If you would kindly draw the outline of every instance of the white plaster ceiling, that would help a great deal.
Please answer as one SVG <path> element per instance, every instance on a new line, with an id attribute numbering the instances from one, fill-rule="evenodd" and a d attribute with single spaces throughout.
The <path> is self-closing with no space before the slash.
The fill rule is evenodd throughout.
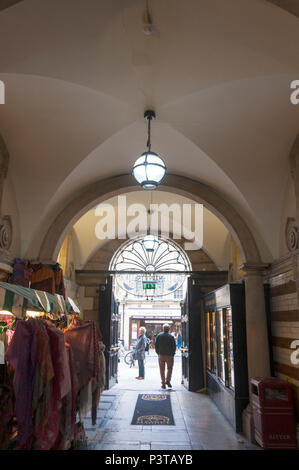
<path id="1" fill-rule="evenodd" d="M 275 6 L 262 0 L 162 0 L 153 0 L 149 3 L 156 30 L 154 36 L 145 36 L 142 31 L 142 16 L 146 2 L 138 0 L 25 0 L 0 13 L 0 36 L 1 78 L 6 84 L 6 104 L 0 107 L 0 130 L 7 144 L 11 157 L 11 173 L 19 210 L 23 253 L 44 234 L 55 215 L 78 190 L 88 183 L 105 177 L 129 172 L 135 159 L 145 148 L 146 136 L 143 112 L 148 107 L 155 108 L 158 120 L 153 125 L 152 147 L 164 156 L 169 171 L 202 181 L 221 191 L 246 220 L 256 238 L 264 260 L 269 260 L 278 254 L 280 218 L 289 168 L 288 154 L 298 131 L 299 108 L 290 104 L 290 81 L 299 78 L 299 19 Z"/>

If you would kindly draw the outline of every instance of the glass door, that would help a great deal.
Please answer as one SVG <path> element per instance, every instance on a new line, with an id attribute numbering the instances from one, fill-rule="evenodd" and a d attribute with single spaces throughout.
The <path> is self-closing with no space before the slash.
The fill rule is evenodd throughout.
<path id="1" fill-rule="evenodd" d="M 215 312 L 206 312 L 206 355 L 207 367 L 211 372 L 216 373 L 216 319 Z"/>
<path id="2" fill-rule="evenodd" d="M 207 367 L 210 371 L 211 369 L 211 341 L 210 322 L 210 312 L 206 312 L 206 319 L 205 317 L 206 323 L 206 359 Z"/>
<path id="3" fill-rule="evenodd" d="M 210 321 L 211 341 L 211 370 L 214 374 L 215 373 L 217 372 L 216 361 L 216 337 L 217 339 L 216 332 L 216 315 L 213 311 L 210 315 Z"/>
<path id="4" fill-rule="evenodd" d="M 188 390 L 189 386 L 189 327 L 188 304 L 187 306 L 188 299 L 186 299 L 185 302 L 181 302 L 181 322 L 182 340 L 182 344 L 180 349 L 182 361 L 182 383 Z"/>
<path id="5" fill-rule="evenodd" d="M 225 383 L 225 345 L 224 330 L 223 311 L 222 309 L 218 309 L 217 312 L 217 354 L 218 376 L 223 383 Z"/>
<path id="6" fill-rule="evenodd" d="M 227 384 L 230 388 L 234 389 L 235 384 L 234 379 L 234 367 L 233 344 L 233 340 L 232 317 L 232 313 L 231 308 L 225 308 L 225 320 L 226 342 L 226 356 L 227 362 L 226 360 L 227 368 Z"/>

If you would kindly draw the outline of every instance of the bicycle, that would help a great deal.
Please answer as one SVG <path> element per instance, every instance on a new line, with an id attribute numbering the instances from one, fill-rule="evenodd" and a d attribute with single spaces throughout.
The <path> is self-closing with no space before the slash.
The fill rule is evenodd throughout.
<path id="1" fill-rule="evenodd" d="M 120 357 L 125 355 L 125 351 L 126 352 L 122 341 L 120 339 L 118 342 L 119 351 L 118 349 L 118 357 L 120 360 Z"/>
<path id="2" fill-rule="evenodd" d="M 124 361 L 128 366 L 129 364 L 130 368 L 133 366 L 135 366 L 134 351 L 135 350 L 132 350 L 128 352 L 124 357 Z"/>

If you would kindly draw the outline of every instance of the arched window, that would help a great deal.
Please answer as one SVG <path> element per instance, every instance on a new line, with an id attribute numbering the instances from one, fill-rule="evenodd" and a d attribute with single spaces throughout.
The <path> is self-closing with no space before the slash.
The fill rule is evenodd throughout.
<path id="1" fill-rule="evenodd" d="M 172 240 L 165 239 L 159 236 L 148 236 L 131 240 L 127 242 L 116 252 L 111 261 L 109 269 L 117 272 L 115 275 L 115 283 L 116 297 L 120 299 L 125 297 L 133 299 L 137 297 L 145 299 L 161 299 L 166 297 L 170 300 L 181 300 L 184 296 L 184 291 L 183 287 L 187 277 L 186 273 L 192 269 L 189 259 L 183 249 Z"/>

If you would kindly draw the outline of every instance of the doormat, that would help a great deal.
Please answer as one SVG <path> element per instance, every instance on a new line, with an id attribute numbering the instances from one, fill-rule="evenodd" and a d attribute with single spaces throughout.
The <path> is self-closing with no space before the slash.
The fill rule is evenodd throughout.
<path id="1" fill-rule="evenodd" d="M 165 394 L 139 394 L 138 397 L 131 425 L 175 425 L 173 416 L 171 403 L 170 396 Z"/>

